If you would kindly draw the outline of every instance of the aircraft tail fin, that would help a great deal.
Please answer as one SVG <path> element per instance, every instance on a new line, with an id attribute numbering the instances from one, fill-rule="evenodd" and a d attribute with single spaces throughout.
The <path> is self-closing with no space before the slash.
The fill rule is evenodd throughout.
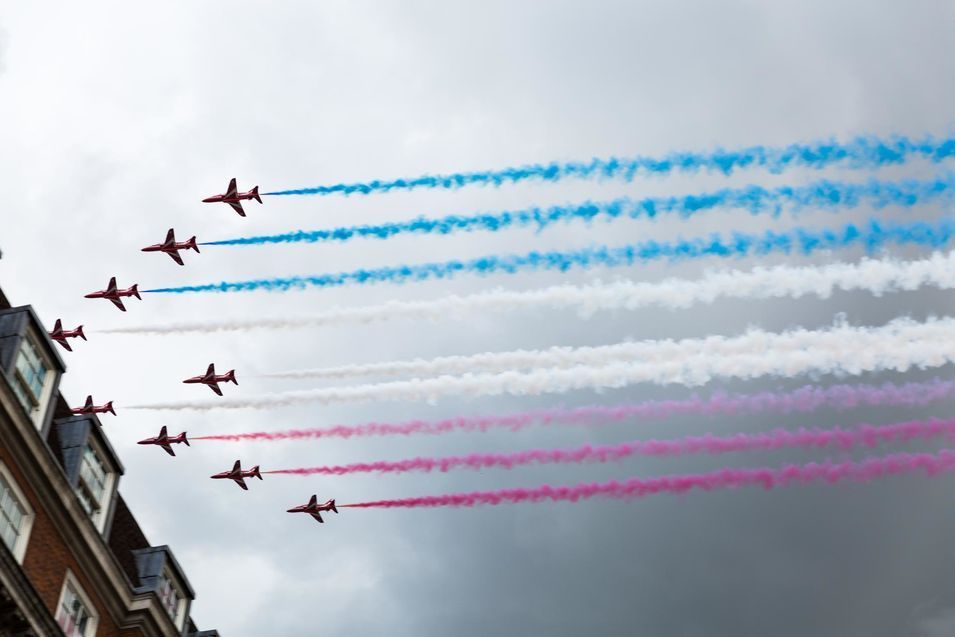
<path id="1" fill-rule="evenodd" d="M 251 477 L 256 477 L 261 480 L 263 479 L 260 472 L 260 468 L 257 464 L 251 468 Z"/>
<path id="2" fill-rule="evenodd" d="M 200 252 L 196 242 L 196 236 L 192 236 L 186 243 L 186 249 L 192 249 L 198 253 Z"/>
<path id="3" fill-rule="evenodd" d="M 338 514 L 338 511 L 336 506 L 335 499 L 331 499 L 328 503 L 330 510 L 331 510 L 337 514 Z"/>
<path id="4" fill-rule="evenodd" d="M 186 444 L 186 446 L 191 446 L 187 438 L 187 434 L 186 432 L 182 432 L 179 437 L 182 443 Z"/>
<path id="5" fill-rule="evenodd" d="M 79 325 L 76 329 L 76 335 L 86 341 L 87 339 L 83 331 L 83 325 Z"/>
<path id="6" fill-rule="evenodd" d="M 113 401 L 108 401 L 104 406 L 106 410 L 110 413 L 115 416 L 116 414 L 113 407 Z"/>
<path id="7" fill-rule="evenodd" d="M 226 373 L 225 376 L 224 380 L 228 382 L 229 381 L 230 381 L 236 385 L 238 385 L 235 375 L 235 370 L 233 369 Z"/>
<path id="8" fill-rule="evenodd" d="M 259 194 L 259 188 L 260 187 L 256 186 L 251 190 L 252 197 L 261 204 L 263 202 L 262 201 Z"/>
<path id="9" fill-rule="evenodd" d="M 137 299 L 142 300 L 138 290 L 138 284 L 134 284 L 130 289 L 132 295 L 136 297 Z"/>

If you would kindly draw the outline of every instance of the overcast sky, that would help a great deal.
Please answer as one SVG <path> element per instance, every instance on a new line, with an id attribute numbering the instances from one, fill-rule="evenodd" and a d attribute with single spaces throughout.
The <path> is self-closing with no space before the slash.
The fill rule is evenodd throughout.
<path id="1" fill-rule="evenodd" d="M 421 324 L 405 321 L 349 328 L 158 337 L 104 335 L 96 329 L 160 322 L 308 315 L 333 305 L 362 306 L 392 299 L 421 300 L 500 287 L 525 290 L 559 282 L 700 276 L 714 261 L 561 274 L 546 273 L 279 293 L 147 296 L 122 315 L 108 303 L 81 298 L 116 274 L 120 285 L 151 287 L 336 271 L 539 248 L 551 249 L 702 234 L 715 230 L 827 225 L 868 215 L 813 212 L 771 220 L 724 210 L 693 219 L 562 226 L 548 230 L 277 247 L 213 247 L 185 255 L 186 267 L 138 248 L 161 240 L 169 227 L 202 240 L 633 195 L 693 193 L 727 185 L 806 183 L 819 173 L 674 176 L 625 184 L 584 182 L 346 198 L 288 197 L 247 204 L 248 218 L 199 200 L 224 189 L 230 176 L 265 190 L 548 161 L 799 141 L 859 134 L 952 134 L 955 97 L 952 2 L 566 2 L 200 2 L 181 0 L 148 5 L 125 2 L 0 3 L 0 284 L 14 304 L 32 304 L 45 323 L 86 324 L 90 340 L 63 354 L 70 369 L 61 387 L 70 402 L 115 399 L 119 415 L 102 421 L 127 470 L 119 486 L 152 543 L 171 545 L 198 594 L 192 615 L 201 626 L 234 635 L 593 635 L 939 637 L 955 633 L 955 480 L 903 478 L 874 483 L 665 496 L 630 503 L 606 501 L 433 510 L 344 510 L 322 526 L 283 511 L 315 494 L 339 502 L 760 465 L 827 455 L 780 452 L 449 474 L 334 478 L 269 476 L 246 492 L 207 477 L 240 459 L 263 469 L 720 432 L 757 431 L 778 425 L 833 425 L 950 415 L 954 401 L 928 407 L 719 419 L 684 418 L 588 431 L 566 428 L 415 438 L 258 444 L 197 443 L 174 458 L 134 442 L 166 426 L 190 435 L 504 412 L 540 406 L 599 404 L 688 395 L 682 387 L 645 387 L 532 398 L 443 399 L 436 404 L 392 403 L 197 413 L 137 412 L 124 405 L 214 397 L 204 388 L 179 383 L 214 361 L 222 372 L 235 366 L 240 384 L 225 393 L 240 397 L 319 386 L 319 381 L 268 381 L 254 376 L 279 370 L 558 345 L 600 345 L 624 340 L 740 333 L 749 326 L 824 328 L 841 312 L 854 324 L 878 325 L 901 315 L 921 318 L 953 312 L 949 293 L 839 294 L 826 301 L 721 302 L 703 311 L 641 310 L 580 319 L 573 312 L 527 311 Z M 809 383 L 808 378 L 718 383 L 706 388 L 746 392 Z M 759 263 L 854 261 L 860 252 L 772 258 Z M 917 162 L 879 175 L 930 177 L 945 168 Z M 933 373 L 867 375 L 865 382 L 930 378 Z M 936 204 L 906 214 L 929 220 L 949 213 Z M 858 180 L 870 176 L 836 168 L 824 176 Z"/>

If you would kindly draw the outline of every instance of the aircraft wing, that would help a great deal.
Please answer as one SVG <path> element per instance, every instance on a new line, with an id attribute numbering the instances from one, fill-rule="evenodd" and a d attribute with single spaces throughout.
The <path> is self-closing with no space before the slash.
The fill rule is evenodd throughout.
<path id="1" fill-rule="evenodd" d="M 230 201 L 229 204 L 239 215 L 245 217 L 246 215 L 240 201 Z"/>
<path id="2" fill-rule="evenodd" d="M 174 450 L 171 447 L 168 443 L 165 443 L 160 445 L 169 455 L 174 456 L 175 456 Z"/>
<path id="3" fill-rule="evenodd" d="M 236 178 L 231 178 L 225 197 L 235 196 L 237 193 L 237 187 Z"/>
<path id="4" fill-rule="evenodd" d="M 52 339 L 54 340 L 64 347 L 67 351 L 72 351 L 72 349 L 70 345 L 65 337 L 60 337 Z"/>
<path id="5" fill-rule="evenodd" d="M 315 513 L 311 513 L 311 514 L 314 519 L 320 523 L 324 523 L 324 521 L 321 516 L 319 512 L 313 512 Z"/>
<path id="6" fill-rule="evenodd" d="M 126 310 L 123 303 L 121 299 L 117 298 L 110 298 L 111 302 L 119 308 L 120 310 L 125 312 Z"/>
<path id="7" fill-rule="evenodd" d="M 111 277 L 107 287 L 107 292 L 115 292 L 117 288 L 116 283 L 116 279 L 115 277 Z"/>
<path id="8" fill-rule="evenodd" d="M 222 396 L 222 392 L 217 383 L 211 383 L 207 385 L 217 394 L 217 395 Z"/>
<path id="9" fill-rule="evenodd" d="M 178 251 L 171 251 L 167 253 L 175 262 L 183 267 L 184 263 L 181 257 L 178 253 Z"/>
<path id="10" fill-rule="evenodd" d="M 172 228 L 168 230 L 166 238 L 164 244 L 169 245 L 175 242 L 174 231 Z"/>
<path id="11" fill-rule="evenodd" d="M 248 488 L 243 478 L 240 476 L 241 477 L 236 477 L 232 478 L 236 483 L 236 484 L 244 490 L 248 490 Z"/>

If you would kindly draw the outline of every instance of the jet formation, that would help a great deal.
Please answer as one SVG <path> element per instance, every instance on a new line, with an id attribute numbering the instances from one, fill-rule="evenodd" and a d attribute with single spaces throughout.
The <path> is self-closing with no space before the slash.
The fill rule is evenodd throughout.
<path id="1" fill-rule="evenodd" d="M 82 338 L 84 341 L 87 340 L 83 331 L 83 326 L 81 325 L 72 330 L 63 330 L 61 319 L 56 319 L 53 331 L 48 332 L 51 339 L 57 342 L 68 351 L 72 351 L 72 348 L 67 340 L 69 338 Z"/>
<path id="2" fill-rule="evenodd" d="M 162 447 L 169 455 L 174 456 L 176 455 L 170 444 L 184 443 L 187 447 L 191 445 L 186 437 L 186 432 L 182 432 L 177 436 L 170 437 L 167 432 L 167 426 L 162 426 L 159 434 L 155 437 L 148 438 L 137 442 L 140 445 L 156 445 Z"/>
<path id="3" fill-rule="evenodd" d="M 244 193 L 237 192 L 236 178 L 232 178 L 229 183 L 226 193 L 205 198 L 201 201 L 208 203 L 214 203 L 218 202 L 227 203 L 241 216 L 245 217 L 246 215 L 241 203 L 242 200 L 255 200 L 262 203 L 257 186 Z"/>
<path id="4" fill-rule="evenodd" d="M 262 204 L 257 185 L 246 192 L 238 192 L 236 179 L 232 178 L 225 193 L 208 197 L 201 201 L 208 203 L 228 203 L 239 216 L 247 216 L 241 202 L 254 200 Z M 182 242 L 176 242 L 174 230 L 170 227 L 163 242 L 140 248 L 144 252 L 161 252 L 167 254 L 180 266 L 185 265 L 179 252 L 191 250 L 200 253 L 195 235 Z M 137 283 L 126 289 L 119 289 L 116 284 L 116 277 L 111 277 L 106 289 L 85 294 L 85 298 L 103 298 L 109 300 L 124 313 L 126 309 L 122 299 L 132 297 L 142 300 Z M 216 374 L 214 364 L 210 364 L 205 374 L 185 379 L 184 384 L 205 384 L 219 396 L 223 395 L 218 384 L 230 382 L 237 385 L 234 369 L 222 374 Z M 138 441 L 137 444 L 159 446 L 169 455 L 175 457 L 174 444 L 191 445 L 185 432 L 170 437 L 167 426 L 162 426 L 158 435 Z M 212 475 L 211 479 L 231 479 L 243 490 L 248 490 L 247 478 L 263 479 L 258 465 L 243 471 L 240 460 L 236 460 L 232 469 Z M 331 511 L 338 514 L 334 498 L 319 505 L 316 495 L 312 495 L 308 503 L 288 509 L 288 513 L 307 513 L 320 523 L 324 523 L 321 513 Z M 61 319 L 57 319 L 53 330 L 47 334 L 68 351 L 73 351 L 67 339 L 78 338 L 86 340 L 82 324 L 72 330 L 64 330 Z M 87 396 L 85 403 L 79 407 L 70 408 L 74 415 L 115 413 L 112 400 L 98 406 L 94 404 L 92 396 Z"/>
<path id="5" fill-rule="evenodd" d="M 218 385 L 219 383 L 232 382 L 233 384 L 238 385 L 235 375 L 235 369 L 229 371 L 224 374 L 218 375 L 215 372 L 214 364 L 211 362 L 205 374 L 188 378 L 182 381 L 185 384 L 204 384 L 210 387 L 217 395 L 222 396 L 222 392 Z"/>
<path id="6" fill-rule="evenodd" d="M 118 289 L 116 285 L 116 277 L 111 277 L 106 290 L 97 291 L 85 295 L 85 298 L 104 298 L 108 299 L 122 311 L 127 311 L 121 299 L 124 297 L 135 297 L 141 300 L 138 289 L 138 284 L 135 284 L 129 288 L 124 290 Z"/>
<path id="7" fill-rule="evenodd" d="M 325 504 L 317 504 L 317 495 L 313 494 L 307 504 L 297 506 L 286 511 L 290 513 L 309 513 L 318 523 L 325 523 L 320 514 L 322 512 L 332 511 L 338 513 L 334 499 L 330 499 Z"/>
<path id="8" fill-rule="evenodd" d="M 194 250 L 198 253 L 200 252 L 196 243 L 196 236 L 193 236 L 188 240 L 184 242 L 176 242 L 174 233 L 174 229 L 170 228 L 163 243 L 155 244 L 142 248 L 141 251 L 146 252 L 162 252 L 167 254 L 180 266 L 185 265 L 182 259 L 178 252 L 181 250 Z"/>
<path id="9" fill-rule="evenodd" d="M 251 478 L 256 477 L 260 480 L 263 480 L 258 465 L 252 467 L 251 469 L 243 471 L 239 460 L 236 460 L 232 470 L 218 473 L 210 476 L 213 479 L 230 479 L 236 482 L 236 484 L 244 490 L 249 490 L 243 478 Z"/>

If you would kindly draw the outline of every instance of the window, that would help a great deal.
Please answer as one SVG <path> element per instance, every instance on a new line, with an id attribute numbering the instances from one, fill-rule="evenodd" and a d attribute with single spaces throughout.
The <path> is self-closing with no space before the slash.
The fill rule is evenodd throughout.
<path id="1" fill-rule="evenodd" d="M 76 492 L 85 510 L 96 523 L 101 519 L 101 515 L 106 503 L 109 474 L 100 456 L 91 444 L 87 443 L 83 453 Z"/>
<path id="2" fill-rule="evenodd" d="M 11 476 L 4 466 L 0 463 L 0 538 L 13 554 L 17 561 L 21 562 L 25 553 L 27 542 L 33 519 L 33 513 L 24 495 L 20 492 Z"/>
<path id="3" fill-rule="evenodd" d="M 157 589 L 157 593 L 165 610 L 177 627 L 181 628 L 181 623 L 184 607 L 185 600 L 175 584 L 168 567 L 164 570 Z"/>
<path id="4" fill-rule="evenodd" d="M 56 621 L 67 637 L 92 637 L 95 633 L 97 619 L 93 611 L 92 605 L 80 588 L 71 573 L 68 570 L 56 615 Z"/>
<path id="5" fill-rule="evenodd" d="M 15 368 L 16 370 L 14 388 L 15 393 L 23 406 L 28 412 L 32 412 L 40 403 L 48 370 L 37 352 L 31 340 L 24 338 L 17 356 Z"/>

